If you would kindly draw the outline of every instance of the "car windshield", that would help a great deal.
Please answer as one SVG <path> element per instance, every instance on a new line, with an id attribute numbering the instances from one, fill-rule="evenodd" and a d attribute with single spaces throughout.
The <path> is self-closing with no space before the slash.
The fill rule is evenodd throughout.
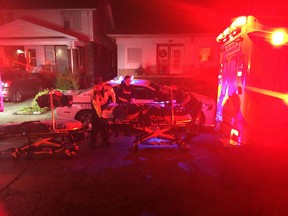
<path id="1" fill-rule="evenodd" d="M 156 84 L 152 82 L 150 82 L 149 86 L 154 89 L 155 89 L 156 92 L 159 91 L 160 87 Z"/>

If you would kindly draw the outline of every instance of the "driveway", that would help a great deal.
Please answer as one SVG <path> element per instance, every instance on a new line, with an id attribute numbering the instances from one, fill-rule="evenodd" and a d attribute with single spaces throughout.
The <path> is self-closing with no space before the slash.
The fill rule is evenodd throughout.
<path id="1" fill-rule="evenodd" d="M 0 112 L 0 124 L 15 123 L 27 121 L 47 120 L 51 119 L 52 117 L 51 111 L 48 111 L 47 113 L 39 115 L 21 115 L 13 114 L 21 108 L 31 106 L 33 99 L 28 99 L 20 103 L 6 102 L 4 102 L 4 112 Z"/>

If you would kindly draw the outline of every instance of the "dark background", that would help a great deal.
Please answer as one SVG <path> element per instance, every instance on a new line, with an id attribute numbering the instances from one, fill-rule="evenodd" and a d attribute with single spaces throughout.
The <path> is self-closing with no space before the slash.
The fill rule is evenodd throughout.
<path id="1" fill-rule="evenodd" d="M 141 21 L 146 27 L 157 20 L 162 20 L 156 22 L 169 24 L 175 30 L 181 32 L 185 31 L 222 32 L 225 28 L 231 24 L 231 19 L 243 15 L 253 15 L 257 17 L 268 25 L 273 24 L 277 19 L 278 26 L 288 24 L 288 2 L 284 0 L 243 0 L 239 1 L 219 0 L 139 0 L 110 0 L 116 27 L 120 29 L 134 22 L 138 23 L 139 28 L 141 28 Z M 65 0 L 61 1 L 53 0 L 48 1 L 30 0 L 0 0 L 1 9 L 42 8 L 96 8 L 99 0 L 71 1 Z"/>

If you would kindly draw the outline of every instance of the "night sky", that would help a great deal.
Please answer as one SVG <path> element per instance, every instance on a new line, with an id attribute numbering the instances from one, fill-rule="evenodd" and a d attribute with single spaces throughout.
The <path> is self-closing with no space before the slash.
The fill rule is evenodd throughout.
<path id="1" fill-rule="evenodd" d="M 140 29 L 147 29 L 153 32 L 157 31 L 154 26 L 163 27 L 158 29 L 159 33 L 165 29 L 171 30 L 171 33 L 195 31 L 212 32 L 220 32 L 230 24 L 233 18 L 243 15 L 253 15 L 264 20 L 268 24 L 273 23 L 275 19 L 279 24 L 288 26 L 288 0 L 239 0 L 241 1 L 227 0 L 111 0 L 115 23 L 120 32 L 129 30 L 133 33 L 133 29 L 138 28 L 138 33 L 141 33 Z M 0 0 L 1 9 L 10 8 L 14 9 L 29 8 L 93 8 L 97 8 L 97 0 L 86 0 L 77 2 L 69 0 L 51 0 L 47 1 L 35 0 Z"/>

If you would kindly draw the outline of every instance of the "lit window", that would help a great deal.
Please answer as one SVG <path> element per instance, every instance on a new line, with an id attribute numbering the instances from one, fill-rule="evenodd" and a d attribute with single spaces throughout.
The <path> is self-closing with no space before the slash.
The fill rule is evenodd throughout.
<path id="1" fill-rule="evenodd" d="M 212 48 L 199 48 L 199 61 L 203 63 L 204 62 L 209 62 L 213 61 L 213 52 Z"/>

